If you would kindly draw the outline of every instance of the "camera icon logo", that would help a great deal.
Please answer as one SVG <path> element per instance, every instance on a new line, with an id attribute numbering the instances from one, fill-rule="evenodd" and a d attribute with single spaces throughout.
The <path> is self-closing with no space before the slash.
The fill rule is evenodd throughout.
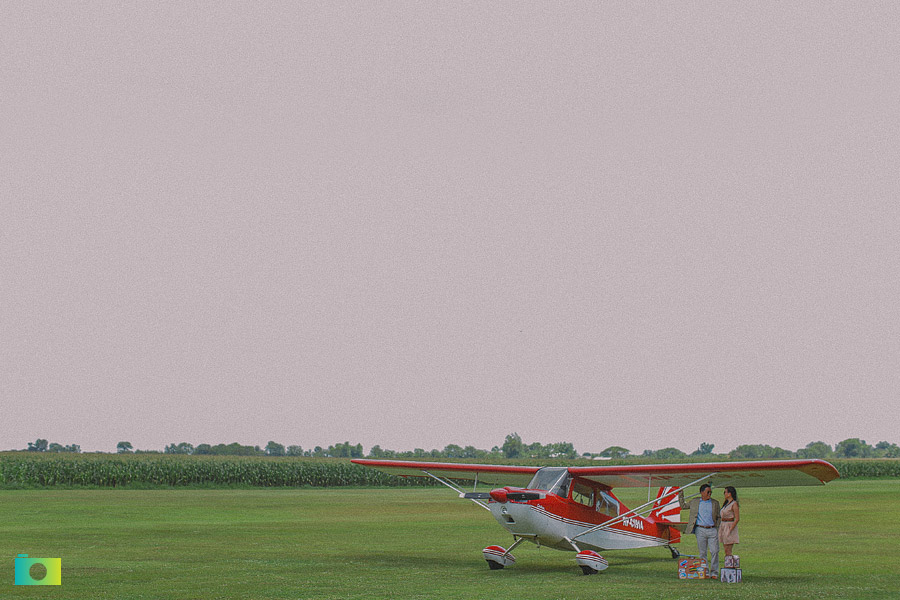
<path id="1" fill-rule="evenodd" d="M 28 558 L 28 554 L 19 554 L 15 561 L 15 585 L 61 585 L 61 558 Z"/>

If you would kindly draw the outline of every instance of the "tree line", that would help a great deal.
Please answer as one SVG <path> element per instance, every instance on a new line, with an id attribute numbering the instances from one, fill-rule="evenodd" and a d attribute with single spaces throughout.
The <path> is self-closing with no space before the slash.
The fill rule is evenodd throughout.
<path id="1" fill-rule="evenodd" d="M 634 454 L 628 449 L 621 446 L 611 446 L 597 453 L 578 453 L 571 442 L 559 442 L 544 444 L 537 442 L 526 444 L 517 433 L 508 434 L 502 445 L 487 450 L 453 444 L 449 444 L 442 449 L 399 451 L 373 446 L 366 455 L 362 444 L 346 442 L 304 449 L 301 445 L 284 445 L 270 440 L 265 447 L 244 445 L 237 443 L 212 445 L 204 442 L 195 446 L 187 442 L 173 443 L 165 446 L 164 451 L 135 449 L 129 441 L 118 442 L 116 449 L 118 454 L 158 454 L 244 456 L 282 456 L 326 458 L 427 459 L 470 459 L 487 460 L 500 458 L 515 459 L 571 459 L 580 458 L 620 459 L 639 457 L 668 461 L 707 456 L 711 458 L 750 459 L 826 458 L 900 458 L 900 445 L 883 441 L 871 445 L 858 438 L 848 438 L 833 446 L 820 441 L 812 442 L 797 451 L 766 445 L 741 445 L 724 454 L 715 454 L 713 444 L 703 442 L 695 451 L 690 453 L 671 447 Z M 81 453 L 81 447 L 76 444 L 64 445 L 43 439 L 29 442 L 25 452 L 60 452 Z"/>
<path id="2" fill-rule="evenodd" d="M 689 454 L 672 447 L 655 450 L 646 450 L 639 456 L 665 460 L 682 459 L 691 456 L 714 456 L 735 459 L 779 459 L 802 458 L 808 459 L 817 458 L 825 459 L 832 458 L 900 458 L 900 448 L 898 444 L 881 441 L 873 446 L 858 438 L 848 438 L 833 446 L 821 441 L 811 442 L 803 448 L 793 451 L 782 448 L 759 444 L 751 444 L 740 445 L 729 452 L 717 456 L 713 452 L 714 444 L 702 443 L 697 450 Z M 630 456 L 629 450 L 613 446 L 617 459 Z"/>

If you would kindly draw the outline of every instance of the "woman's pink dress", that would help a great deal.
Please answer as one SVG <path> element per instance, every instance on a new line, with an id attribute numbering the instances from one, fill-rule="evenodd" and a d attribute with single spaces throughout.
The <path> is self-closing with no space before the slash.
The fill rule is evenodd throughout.
<path id="1" fill-rule="evenodd" d="M 733 520 L 735 517 L 734 512 L 735 502 L 731 502 L 720 510 L 721 520 L 719 530 L 719 539 L 722 544 L 734 544 L 739 543 L 739 537 L 737 525 Z M 727 522 L 726 519 L 732 519 Z"/>

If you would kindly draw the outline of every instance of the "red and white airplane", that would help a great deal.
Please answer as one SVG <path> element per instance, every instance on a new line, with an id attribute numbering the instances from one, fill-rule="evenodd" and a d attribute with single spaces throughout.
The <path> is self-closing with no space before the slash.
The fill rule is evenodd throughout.
<path id="1" fill-rule="evenodd" d="M 718 487 L 733 486 L 737 488 L 775 486 L 821 485 L 840 476 L 834 466 L 824 460 L 788 460 L 744 462 L 720 462 L 656 465 L 550 467 L 445 463 L 363 459 L 353 459 L 354 463 L 404 477 L 430 477 L 451 488 L 461 497 L 471 500 L 491 512 L 495 519 L 513 535 L 514 543 L 508 548 L 489 546 L 482 551 L 491 569 L 500 569 L 516 562 L 510 552 L 523 541 L 560 550 L 576 552 L 576 561 L 586 575 L 607 569 L 608 562 L 596 551 L 665 546 L 676 559 L 680 553 L 672 546 L 681 540 L 680 510 L 677 495 L 685 488 L 706 483 Z M 648 502 L 630 510 L 612 494 L 612 490 L 619 487 L 648 488 Z M 466 492 L 456 482 L 474 482 L 475 491 Z M 486 492 L 477 492 L 478 484 L 501 486 Z M 655 498 L 650 498 L 654 486 L 659 486 Z"/>

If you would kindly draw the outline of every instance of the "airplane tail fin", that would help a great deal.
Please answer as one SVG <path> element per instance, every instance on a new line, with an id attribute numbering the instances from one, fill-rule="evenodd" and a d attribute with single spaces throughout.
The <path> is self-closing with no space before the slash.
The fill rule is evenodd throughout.
<path id="1" fill-rule="evenodd" d="M 677 496 L 677 492 L 672 492 L 678 488 L 672 487 L 660 487 L 658 492 L 656 501 L 649 516 L 654 520 L 667 521 L 672 523 L 676 523 L 680 521 L 680 507 Z"/>

